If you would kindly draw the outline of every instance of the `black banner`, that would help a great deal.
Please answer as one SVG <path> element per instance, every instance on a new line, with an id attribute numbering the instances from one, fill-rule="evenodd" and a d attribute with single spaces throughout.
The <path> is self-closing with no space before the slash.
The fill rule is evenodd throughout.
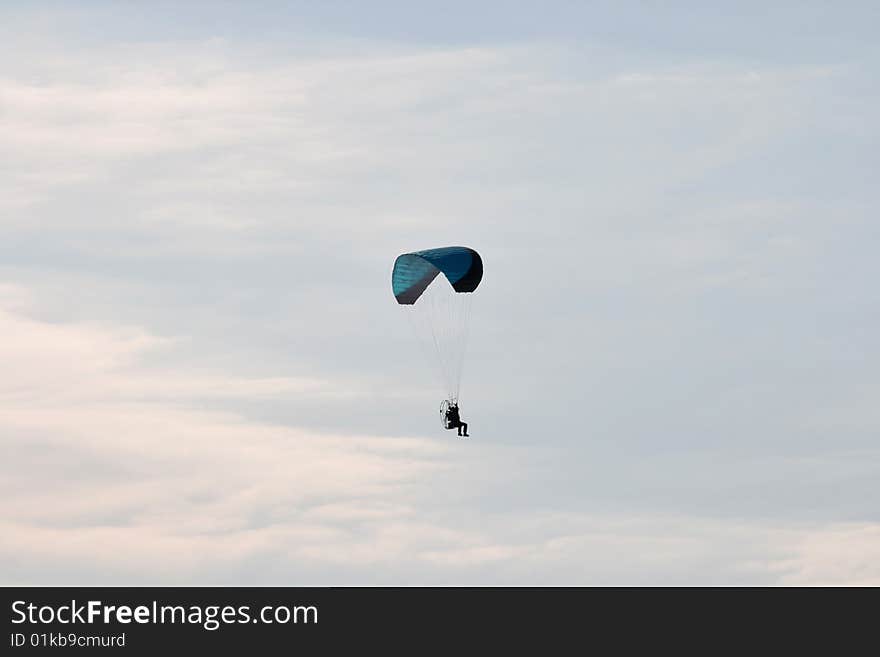
<path id="1" fill-rule="evenodd" d="M 611 646 L 619 650 L 682 646 L 765 648 L 774 641 L 784 648 L 807 640 L 814 649 L 824 641 L 837 653 L 877 624 L 877 590 L 800 589 L 616 589 L 554 588 L 2 588 L 4 629 L 2 654 L 12 655 L 69 649 L 145 654 L 264 649 L 333 651 L 341 649 L 412 655 L 439 649 L 470 653 L 476 645 L 567 653 Z"/>

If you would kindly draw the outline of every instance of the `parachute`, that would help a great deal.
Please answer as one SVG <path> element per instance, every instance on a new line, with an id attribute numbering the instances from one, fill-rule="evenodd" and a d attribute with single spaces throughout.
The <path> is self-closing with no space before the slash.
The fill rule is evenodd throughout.
<path id="1" fill-rule="evenodd" d="M 417 338 L 429 359 L 436 363 L 438 378 L 449 402 L 458 403 L 465 348 L 467 343 L 472 296 L 482 280 L 483 264 L 480 255 L 472 249 L 458 245 L 403 254 L 397 257 L 392 273 L 392 291 L 398 303 L 410 320 Z"/>

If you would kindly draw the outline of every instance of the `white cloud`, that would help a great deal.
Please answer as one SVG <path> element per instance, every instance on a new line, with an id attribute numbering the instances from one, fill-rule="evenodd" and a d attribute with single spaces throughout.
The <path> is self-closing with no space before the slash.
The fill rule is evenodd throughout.
<path id="1" fill-rule="evenodd" d="M 871 365 L 872 258 L 850 256 L 870 243 L 870 202 L 856 194 L 817 203 L 811 194 L 776 189 L 807 175 L 803 163 L 847 137 L 863 140 L 872 101 L 848 89 L 859 76 L 828 65 L 762 66 L 759 62 L 673 61 L 597 48 L 540 44 L 431 48 L 346 43 L 345 52 L 292 53 L 223 42 L 65 47 L 40 40 L 0 76 L 1 224 L 8 281 L 0 289 L 0 578 L 6 583 L 875 583 L 876 525 L 866 521 L 861 485 L 876 480 L 876 454 L 859 439 L 876 425 Z M 403 431 L 389 402 L 428 393 L 408 375 L 417 352 L 395 341 L 381 299 L 392 255 L 400 250 L 453 240 L 487 249 L 482 348 L 469 365 L 483 377 L 472 389 L 480 403 L 474 442 L 448 442 Z M 817 194 L 835 190 L 830 169 L 814 187 Z M 847 126 L 835 127 L 835 102 L 846 110 Z M 852 179 L 859 169 L 839 156 Z M 533 275 L 544 266 L 553 284 Z"/>
<path id="2" fill-rule="evenodd" d="M 880 553 L 880 524 L 852 523 L 804 532 L 799 536 L 795 556 L 782 565 L 788 571 L 781 580 L 782 584 L 804 586 L 880 586 L 880 565 L 877 557 Z"/>
<path id="3" fill-rule="evenodd" d="M 243 396 L 292 394 L 300 385 L 286 380 L 252 381 L 168 373 L 169 389 L 163 389 L 155 374 L 137 368 L 137 353 L 163 342 L 129 330 L 46 323 L 4 309 L 0 328 L 15 339 L 4 341 L 0 356 L 3 367 L 2 446 L 4 453 L 2 519 L 4 563 L 59 558 L 82 567 L 95 561 L 133 578 L 140 568 L 162 570 L 164 561 L 177 563 L 173 570 L 180 576 L 199 561 L 198 552 L 213 552 L 220 561 L 271 547 L 295 553 L 332 536 L 344 544 L 346 531 L 334 526 L 340 519 L 356 519 L 364 508 L 405 513 L 381 500 L 444 465 L 448 450 L 435 442 L 419 439 L 318 434 L 300 429 L 249 422 L 228 412 L 201 412 L 192 408 L 193 399 L 214 394 Z M 38 575 L 6 570 L 4 580 L 27 581 Z M 65 544 L 64 556 L 58 553 L 58 544 Z M 192 556 L 179 562 L 183 551 Z"/>
<path id="4" fill-rule="evenodd" d="M 731 525 L 686 517 L 653 519 L 538 512 L 493 513 L 474 508 L 452 519 L 439 501 L 455 486 L 461 490 L 492 484 L 494 473 L 472 479 L 466 469 L 488 461 L 514 462 L 523 456 L 486 446 L 469 455 L 435 440 L 330 434 L 251 421 L 231 413 L 196 410 L 193 399 L 217 393 L 242 397 L 289 394 L 295 384 L 278 381 L 250 381 L 176 373 L 167 377 L 171 389 L 163 390 L 154 374 L 138 365 L 138 355 L 164 343 L 138 330 L 44 322 L 22 313 L 34 303 L 25 290 L 5 285 L 1 329 L 16 338 L 3 343 L 4 385 L 0 444 L 5 454 L 0 482 L 0 550 L 6 583 L 111 582 L 234 582 L 254 559 L 266 569 L 248 576 L 264 582 L 271 572 L 286 582 L 541 582 L 688 581 L 687 563 L 710 562 L 701 582 L 758 581 L 777 576 L 794 583 L 870 583 L 876 577 L 864 568 L 877 544 L 876 528 L 868 526 L 848 531 L 781 531 L 754 525 Z M 757 567 L 764 533 L 772 556 Z"/>

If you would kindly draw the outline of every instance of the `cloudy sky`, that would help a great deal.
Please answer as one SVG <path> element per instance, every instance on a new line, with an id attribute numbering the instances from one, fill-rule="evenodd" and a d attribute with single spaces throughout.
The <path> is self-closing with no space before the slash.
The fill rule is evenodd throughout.
<path id="1" fill-rule="evenodd" d="M 690 3 L 445 2 L 403 2 L 7 2 L 0 12 L 0 584 L 880 584 L 880 263 L 877 3 Z M 473 438 L 462 442 L 437 426 L 440 391 L 390 291 L 390 268 L 397 253 L 446 244 L 467 244 L 482 252 L 487 271 L 475 301 L 461 404 Z"/>

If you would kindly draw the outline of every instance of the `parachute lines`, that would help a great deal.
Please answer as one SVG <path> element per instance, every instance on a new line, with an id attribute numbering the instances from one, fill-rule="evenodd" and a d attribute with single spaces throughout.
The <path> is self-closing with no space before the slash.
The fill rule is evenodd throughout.
<path id="1" fill-rule="evenodd" d="M 419 343 L 428 359 L 436 365 L 435 373 L 448 399 L 456 403 L 459 399 L 465 351 L 468 341 L 473 292 L 481 282 L 483 270 L 482 260 L 477 252 L 466 247 L 445 247 L 402 255 L 397 258 L 392 275 L 392 289 L 396 299 L 407 315 Z"/>

